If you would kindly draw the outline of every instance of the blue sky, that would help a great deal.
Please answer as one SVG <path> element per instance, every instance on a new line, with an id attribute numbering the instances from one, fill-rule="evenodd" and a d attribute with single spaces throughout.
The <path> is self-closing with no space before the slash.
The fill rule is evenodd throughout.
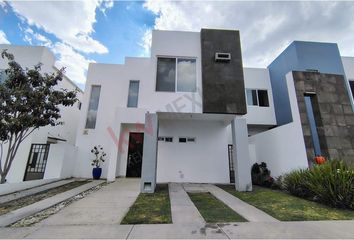
<path id="1" fill-rule="evenodd" d="M 340 51 L 343 56 L 354 56 L 354 17 L 354 2 L 338 2 L 326 1 L 322 2 L 284 1 L 271 2 L 261 1 L 204 1 L 200 0 L 180 1 L 149 0 L 143 1 L 120 1 L 106 0 L 64 1 L 14 1 L 8 2 L 0 0 L 0 43 L 5 43 L 25 45 L 46 45 L 57 57 L 56 67 L 66 67 L 66 74 L 83 89 L 89 62 L 110 63 L 123 63 L 126 56 L 149 56 L 149 50 L 151 43 L 151 33 L 152 29 L 167 30 L 200 31 L 201 28 L 213 28 L 236 29 L 240 30 L 244 67 L 265 67 L 294 40 L 333 42 L 338 43 Z"/>

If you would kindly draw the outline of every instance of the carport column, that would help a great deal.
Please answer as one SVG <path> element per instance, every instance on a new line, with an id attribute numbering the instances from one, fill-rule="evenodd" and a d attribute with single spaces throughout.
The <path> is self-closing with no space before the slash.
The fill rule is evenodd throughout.
<path id="1" fill-rule="evenodd" d="M 143 148 L 142 173 L 141 180 L 141 192 L 146 193 L 154 193 L 156 184 L 157 154 L 157 148 L 158 126 L 158 118 L 157 114 L 145 113 L 145 118 L 144 141 Z"/>
<path id="2" fill-rule="evenodd" d="M 233 152 L 233 160 L 235 172 L 235 187 L 237 191 L 251 191 L 252 189 L 251 172 L 251 168 L 249 156 L 248 139 L 248 133 L 246 119 L 237 117 L 231 122 L 232 130 Z"/>

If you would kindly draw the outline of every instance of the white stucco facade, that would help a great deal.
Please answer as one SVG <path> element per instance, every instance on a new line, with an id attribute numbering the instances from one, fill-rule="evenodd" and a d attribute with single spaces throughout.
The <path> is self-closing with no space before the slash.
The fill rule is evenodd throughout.
<path id="1" fill-rule="evenodd" d="M 35 131 L 21 144 L 8 174 L 7 179 L 7 183 L 15 183 L 23 181 L 31 147 L 32 144 L 47 144 L 48 141 L 55 144 L 50 144 L 49 150 L 49 154 L 43 179 L 62 178 L 72 177 L 72 172 L 70 160 L 74 159 L 76 149 L 75 145 L 76 137 L 76 133 L 80 111 L 79 107 L 82 101 L 83 93 L 80 89 L 77 93 L 78 102 L 71 107 L 60 106 L 61 120 L 63 125 L 52 127 L 50 126 L 42 127 Z M 55 56 L 46 47 L 34 46 L 17 46 L 4 44 L 0 44 L 0 51 L 6 48 L 8 52 L 14 55 L 16 61 L 24 68 L 31 68 L 38 63 L 42 63 L 41 70 L 42 73 L 52 73 L 56 71 L 55 62 Z M 63 80 L 57 84 L 57 88 L 61 88 L 69 90 L 79 89 L 69 78 L 64 75 Z M 7 69 L 7 62 L 4 60 L 0 60 L 0 69 Z M 6 155 L 6 144 L 4 148 Z M 58 151 L 59 147 L 62 150 Z"/>

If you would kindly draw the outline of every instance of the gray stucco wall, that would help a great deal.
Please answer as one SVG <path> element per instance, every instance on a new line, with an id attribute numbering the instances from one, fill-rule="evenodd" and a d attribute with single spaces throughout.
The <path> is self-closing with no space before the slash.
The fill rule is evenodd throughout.
<path id="1" fill-rule="evenodd" d="M 203 112 L 206 113 L 236 114 L 243 115 L 247 113 L 245 94 L 242 60 L 239 31 L 229 30 L 224 30 L 202 29 L 201 34 L 202 71 L 203 106 Z M 215 53 L 231 53 L 231 61 L 227 62 L 215 62 Z"/>
<path id="2" fill-rule="evenodd" d="M 352 110 L 350 101 L 345 84 L 344 76 L 340 75 L 309 72 L 294 71 L 293 75 L 303 132 L 307 153 L 309 160 L 314 159 L 314 151 L 304 98 L 305 92 L 313 92 L 316 94 L 312 96 L 313 102 L 313 110 L 315 117 L 322 155 L 331 159 L 342 159 L 354 165 L 354 115 Z"/>

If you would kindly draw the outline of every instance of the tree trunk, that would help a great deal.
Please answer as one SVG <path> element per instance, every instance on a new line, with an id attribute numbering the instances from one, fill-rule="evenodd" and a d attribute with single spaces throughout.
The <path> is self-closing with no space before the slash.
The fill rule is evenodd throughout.
<path id="1" fill-rule="evenodd" d="M 6 181 L 6 174 L 3 174 L 1 175 L 0 184 L 4 184 Z"/>

